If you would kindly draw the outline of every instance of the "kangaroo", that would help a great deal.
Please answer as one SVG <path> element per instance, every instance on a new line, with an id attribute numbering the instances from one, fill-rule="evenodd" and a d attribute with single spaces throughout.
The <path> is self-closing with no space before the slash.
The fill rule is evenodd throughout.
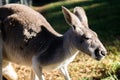
<path id="1" fill-rule="evenodd" d="M 81 53 L 81 52 L 86 54 L 92 57 L 93 59 L 100 60 L 106 56 L 107 52 L 105 48 L 99 39 L 96 33 L 89 28 L 88 23 L 87 17 L 83 8 L 81 7 L 75 7 L 73 12 L 70 11 L 66 8 L 62 6 L 62 10 L 66 21 L 71 27 L 68 31 L 63 34 L 63 35 L 56 32 L 47 21 L 41 14 L 26 6 L 18 4 L 8 4 L 1 7 L 0 8 L 0 20 L 1 24 L 0 25 L 2 37 L 2 47 L 3 63 L 3 67 L 2 74 L 12 79 L 13 80 L 17 80 L 18 78 L 17 74 L 16 73 L 11 64 L 11 62 L 21 65 L 25 65 L 31 67 L 32 71 L 33 69 L 33 73 L 31 76 L 31 80 L 45 80 L 44 75 L 43 77 L 42 71 L 43 69 L 47 71 L 49 71 L 55 69 L 59 69 L 64 76 L 65 80 L 71 80 L 68 72 L 67 69 L 68 64 L 73 61 L 76 55 Z"/>

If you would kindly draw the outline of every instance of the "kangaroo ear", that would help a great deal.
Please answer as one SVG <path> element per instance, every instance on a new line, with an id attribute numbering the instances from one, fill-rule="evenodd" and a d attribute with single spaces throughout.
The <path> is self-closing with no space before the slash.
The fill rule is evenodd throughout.
<path id="1" fill-rule="evenodd" d="M 70 26 L 72 23 L 72 14 L 68 9 L 63 6 L 62 7 L 62 11 L 64 15 L 66 21 Z"/>
<path id="2" fill-rule="evenodd" d="M 80 32 L 78 33 L 82 35 L 83 33 L 82 29 L 80 29 L 84 27 L 76 15 L 71 12 L 66 8 L 62 6 L 62 10 L 66 21 L 71 27 L 72 25 L 73 30 L 78 32 Z"/>
<path id="3" fill-rule="evenodd" d="M 76 15 L 71 12 L 66 8 L 62 6 L 62 10 L 66 21 L 70 26 L 79 25 L 81 24 L 79 20 Z"/>
<path id="4" fill-rule="evenodd" d="M 86 27 L 88 27 L 88 20 L 85 12 L 83 8 L 81 7 L 75 7 L 74 9 L 74 13 L 79 19 L 82 24 Z"/>

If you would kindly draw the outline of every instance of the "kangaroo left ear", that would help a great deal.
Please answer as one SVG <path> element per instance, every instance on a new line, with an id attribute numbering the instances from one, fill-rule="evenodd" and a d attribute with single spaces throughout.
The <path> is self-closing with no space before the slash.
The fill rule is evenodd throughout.
<path id="1" fill-rule="evenodd" d="M 75 7 L 74 9 L 74 13 L 79 19 L 82 24 L 86 27 L 88 27 L 88 20 L 85 12 L 83 8 L 81 7 Z"/>
<path id="2" fill-rule="evenodd" d="M 79 25 L 81 25 L 81 23 L 75 14 L 74 14 L 69 10 L 66 8 L 62 6 L 62 10 L 66 21 L 70 26 Z"/>
<path id="3" fill-rule="evenodd" d="M 66 22 L 70 25 L 72 25 L 72 15 L 73 15 L 68 9 L 63 6 L 62 7 L 62 11 L 64 15 Z"/>
<path id="4" fill-rule="evenodd" d="M 62 6 L 62 10 L 66 21 L 73 29 L 74 30 L 78 32 L 80 33 L 78 34 L 83 34 L 83 32 L 81 28 L 83 28 L 84 27 L 81 22 L 76 15 L 66 8 Z"/>

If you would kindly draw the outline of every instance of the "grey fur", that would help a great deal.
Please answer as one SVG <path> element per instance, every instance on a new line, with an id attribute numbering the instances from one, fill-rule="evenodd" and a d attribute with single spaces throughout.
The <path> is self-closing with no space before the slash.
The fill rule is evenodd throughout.
<path id="1" fill-rule="evenodd" d="M 99 40 L 95 32 L 91 30 L 88 26 L 87 18 L 85 12 L 80 13 L 81 11 L 85 11 L 81 7 L 77 7 L 74 9 L 74 13 L 70 12 L 67 8 L 63 7 L 62 8 L 65 18 L 67 22 L 70 26 L 73 26 L 63 35 L 62 35 L 56 32 L 42 15 L 28 7 L 23 5 L 17 4 L 9 4 L 4 6 L 0 7 L 0 20 L 2 24 L 1 28 L 3 39 L 3 61 L 8 61 L 16 63 L 22 65 L 30 66 L 38 77 L 38 78 L 34 76 L 34 80 L 44 80 L 44 78 L 42 74 L 42 69 L 44 69 L 48 71 L 51 70 L 56 69 L 60 69 L 64 76 L 66 80 L 70 80 L 70 77 L 67 70 L 67 67 L 70 62 L 72 62 L 76 55 L 80 52 L 86 53 L 87 54 L 98 60 L 102 59 L 106 54 L 106 50 L 102 44 Z M 15 80 L 18 78 L 17 77 L 13 79 Z M 76 16 L 76 12 L 77 10 L 77 14 Z M 16 76 L 16 75 L 17 74 L 13 75 Z M 81 16 L 83 15 L 84 17 Z"/>

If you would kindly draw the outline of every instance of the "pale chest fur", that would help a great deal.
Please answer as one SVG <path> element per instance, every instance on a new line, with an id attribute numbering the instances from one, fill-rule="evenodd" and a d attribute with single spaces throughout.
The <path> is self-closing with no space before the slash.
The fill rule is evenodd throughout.
<path id="1" fill-rule="evenodd" d="M 47 71 L 55 70 L 60 68 L 64 66 L 66 66 L 73 61 L 76 56 L 79 52 L 78 50 L 74 55 L 70 56 L 69 55 L 67 59 L 62 61 L 58 63 L 45 66 L 43 66 L 43 70 L 44 69 Z"/>

